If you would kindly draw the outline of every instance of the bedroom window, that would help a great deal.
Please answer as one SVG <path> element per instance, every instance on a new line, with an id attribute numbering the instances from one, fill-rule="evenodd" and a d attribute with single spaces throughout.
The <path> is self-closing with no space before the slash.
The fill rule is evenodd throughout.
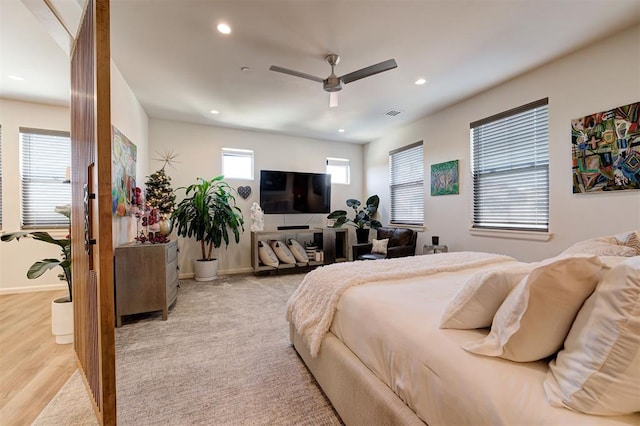
<path id="1" fill-rule="evenodd" d="M 350 184 L 350 160 L 346 159 L 338 158 L 334 158 L 328 157 L 326 160 L 326 173 L 331 175 L 331 184 Z"/>
<path id="2" fill-rule="evenodd" d="M 254 180 L 254 155 L 253 150 L 228 148 L 222 148 L 222 173 L 226 179 L 239 179 Z"/>
<path id="3" fill-rule="evenodd" d="M 471 135 L 473 188 L 473 228 L 484 229 L 534 231 L 547 232 L 549 225 L 549 169 L 548 142 L 548 98 L 540 100 L 470 124 Z"/>
<path id="4" fill-rule="evenodd" d="M 21 192 L 21 202 L 22 206 L 21 223 L 22 228 L 68 228 L 68 221 L 64 216 L 54 211 L 56 206 L 71 204 L 71 185 L 65 182 L 67 168 L 71 166 L 71 144 L 69 132 L 54 131 L 25 128 L 20 128 Z"/>
<path id="5" fill-rule="evenodd" d="M 423 142 L 421 141 L 389 152 L 391 210 L 391 223 L 409 225 L 422 226 L 424 219 L 424 167 Z"/>

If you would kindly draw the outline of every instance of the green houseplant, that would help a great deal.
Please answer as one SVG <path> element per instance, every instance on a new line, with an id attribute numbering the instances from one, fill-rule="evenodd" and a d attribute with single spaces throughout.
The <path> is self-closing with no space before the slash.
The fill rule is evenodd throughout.
<path id="1" fill-rule="evenodd" d="M 215 278 L 217 271 L 217 259 L 213 258 L 213 249 L 221 246 L 223 242 L 228 246 L 231 233 L 238 244 L 240 237 L 240 233 L 244 231 L 244 221 L 240 208 L 236 206 L 235 190 L 226 183 L 223 176 L 218 176 L 210 180 L 198 178 L 196 183 L 186 187 L 180 187 L 175 191 L 185 189 L 185 197 L 177 206 L 173 214 L 173 222 L 178 236 L 193 238 L 200 242 L 201 250 L 201 258 L 195 262 L 196 281 L 207 281 Z M 209 269 L 203 272 L 202 269 Z"/>
<path id="2" fill-rule="evenodd" d="M 1 238 L 2 241 L 10 241 L 14 240 L 18 241 L 22 238 L 31 238 L 35 240 L 57 245 L 61 250 L 61 259 L 49 258 L 36 261 L 27 271 L 27 277 L 30 279 L 35 279 L 43 275 L 45 272 L 58 266 L 62 268 L 62 272 L 58 276 L 59 280 L 66 281 L 68 289 L 68 295 L 66 301 L 72 302 L 72 286 L 71 263 L 71 245 L 70 234 L 63 238 L 54 238 L 48 232 L 38 231 L 33 232 L 17 232 L 4 234 Z M 55 211 L 65 216 L 70 220 L 70 206 L 58 206 Z"/>
<path id="3" fill-rule="evenodd" d="M 35 279 L 41 276 L 47 271 L 59 266 L 62 270 L 62 273 L 58 274 L 58 278 L 67 283 L 68 291 L 68 296 L 53 300 L 51 305 L 52 313 L 52 331 L 56 338 L 56 343 L 65 344 L 73 342 L 73 303 L 71 261 L 71 251 L 70 226 L 71 209 L 69 205 L 56 207 L 55 211 L 65 216 L 69 221 L 69 234 L 63 238 L 55 238 L 48 233 L 43 231 L 6 233 L 0 237 L 2 241 L 18 241 L 22 238 L 29 238 L 58 246 L 61 252 L 60 259 L 52 258 L 48 258 L 36 261 L 27 271 L 27 277 L 30 279 Z"/>
<path id="4" fill-rule="evenodd" d="M 340 227 L 344 224 L 353 225 L 356 229 L 357 239 L 358 243 L 366 242 L 368 237 L 369 228 L 373 229 L 377 229 L 383 225 L 373 218 L 377 212 L 380 200 L 378 195 L 371 195 L 366 201 L 364 205 L 357 199 L 346 199 L 346 205 L 353 210 L 354 216 L 352 219 L 347 217 L 348 213 L 346 210 L 336 210 L 330 213 L 326 218 L 335 220 L 334 227 Z"/>

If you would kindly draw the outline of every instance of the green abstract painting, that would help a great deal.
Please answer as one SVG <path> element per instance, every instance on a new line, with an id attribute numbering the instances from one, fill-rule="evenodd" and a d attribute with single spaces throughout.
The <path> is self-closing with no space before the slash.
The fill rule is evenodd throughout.
<path id="1" fill-rule="evenodd" d="M 459 185 L 458 160 L 450 161 L 431 165 L 431 195 L 434 196 L 455 194 L 459 194 Z"/>

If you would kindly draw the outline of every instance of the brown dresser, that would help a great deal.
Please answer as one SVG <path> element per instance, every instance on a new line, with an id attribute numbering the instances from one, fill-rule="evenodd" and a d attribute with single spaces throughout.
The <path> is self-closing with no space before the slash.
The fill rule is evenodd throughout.
<path id="1" fill-rule="evenodd" d="M 177 240 L 164 244 L 150 244 L 130 243 L 115 248 L 115 301 L 116 327 L 120 327 L 122 323 L 122 316 L 163 310 L 163 321 L 167 319 L 168 309 L 175 301 L 177 297 L 178 282 L 177 259 Z"/>

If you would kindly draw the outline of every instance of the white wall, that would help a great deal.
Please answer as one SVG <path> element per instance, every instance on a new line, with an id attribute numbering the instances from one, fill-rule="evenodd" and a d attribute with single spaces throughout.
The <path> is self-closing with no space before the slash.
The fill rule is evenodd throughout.
<path id="1" fill-rule="evenodd" d="M 111 60 L 111 123 L 135 145 L 137 150 L 136 175 L 136 185 L 144 188 L 149 162 L 148 135 L 149 118 L 121 74 L 115 63 Z M 133 241 L 136 234 L 136 222 L 133 216 L 120 217 L 114 216 L 112 225 L 113 247 Z"/>
<path id="2" fill-rule="evenodd" d="M 254 169 L 255 177 L 253 181 L 226 179 L 232 187 L 249 185 L 253 193 L 245 200 L 237 196 L 238 205 L 242 210 L 245 221 L 245 231 L 238 246 L 234 243 L 227 248 L 222 247 L 215 252 L 219 262 L 220 273 L 251 271 L 250 236 L 250 208 L 253 202 L 259 202 L 259 171 L 263 169 L 324 173 L 326 157 L 348 158 L 350 162 L 352 173 L 350 185 L 332 185 L 331 209 L 346 208 L 345 199 L 362 197 L 363 192 L 362 169 L 362 146 L 358 145 L 256 132 L 151 119 L 149 134 L 149 151 L 153 153 L 173 150 L 178 155 L 176 163 L 164 169 L 172 179 L 173 189 L 194 183 L 197 177 L 210 179 L 221 174 L 221 151 L 222 147 L 254 150 Z M 295 215 L 265 215 L 265 229 L 272 230 L 281 225 L 308 225 L 312 227 L 326 226 L 326 214 L 299 214 Z M 189 276 L 193 271 L 192 260 L 200 257 L 200 247 L 195 241 L 179 238 L 180 253 L 179 260 L 181 276 Z M 151 160 L 147 175 L 163 166 L 161 162 Z M 176 202 L 183 198 L 185 192 L 179 191 Z"/>
<path id="3" fill-rule="evenodd" d="M 525 261 L 532 261 L 555 255 L 573 243 L 587 238 L 640 228 L 640 190 L 597 194 L 572 194 L 570 119 L 640 101 L 640 27 L 636 26 L 615 36 L 588 47 L 494 88 L 456 105 L 413 123 L 365 146 L 365 183 L 367 192 L 380 194 L 383 223 L 389 219 L 388 151 L 420 140 L 424 141 L 425 165 L 425 231 L 420 233 L 417 246 L 421 247 L 434 235 L 439 235 L 441 244 L 447 244 L 451 250 L 477 250 L 508 254 Z M 553 235 L 550 241 L 544 242 L 473 236 L 469 232 L 472 211 L 471 196 L 469 123 L 545 97 L 549 98 L 550 176 L 550 231 Z M 459 159 L 460 195 L 430 197 L 430 164 Z"/>
<path id="4" fill-rule="evenodd" d="M 19 127 L 29 127 L 53 130 L 70 131 L 70 112 L 68 107 L 55 106 L 0 99 L 0 121 L 2 137 L 3 232 L 20 231 L 20 186 Z M 16 242 L 0 243 L 0 294 L 7 293 L 60 289 L 66 289 L 66 284 L 58 280 L 59 268 L 46 272 L 41 278 L 31 280 L 26 278 L 26 272 L 31 264 L 38 259 L 50 257 L 58 258 L 60 254 L 57 248 L 52 245 L 27 239 Z M 148 162 L 148 117 L 133 94 L 117 68 L 112 63 L 111 72 L 111 101 L 112 123 L 132 141 L 137 145 L 137 181 L 144 183 Z M 113 219 L 113 240 L 115 245 L 131 241 L 135 235 L 135 223 L 130 217 Z M 63 236 L 67 233 L 62 230 L 55 230 L 50 233 L 55 236 Z"/>

